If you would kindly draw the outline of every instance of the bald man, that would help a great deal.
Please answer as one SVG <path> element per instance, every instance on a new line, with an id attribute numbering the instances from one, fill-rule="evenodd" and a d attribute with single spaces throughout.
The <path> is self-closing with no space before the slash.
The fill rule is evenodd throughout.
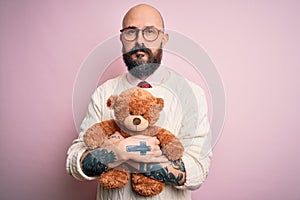
<path id="1" fill-rule="evenodd" d="M 67 166 L 68 173 L 80 180 L 93 180 L 110 168 L 117 168 L 124 163 L 130 165 L 133 169 L 165 183 L 164 189 L 156 195 L 147 197 L 147 199 L 170 199 L 174 200 L 185 199 L 191 199 L 191 191 L 199 188 L 207 176 L 210 164 L 211 155 L 210 148 L 210 128 L 207 116 L 207 105 L 205 95 L 202 89 L 197 85 L 182 77 L 170 69 L 161 64 L 163 48 L 170 38 L 165 31 L 163 19 L 158 10 L 146 4 L 140 4 L 131 9 L 124 15 L 120 37 L 122 44 L 123 59 L 128 72 L 116 78 L 109 80 L 97 88 L 92 97 L 87 114 L 81 125 L 81 131 L 78 138 L 73 143 L 68 151 Z M 165 102 L 164 112 L 157 124 L 173 133 L 181 141 L 186 149 L 181 160 L 171 162 L 167 160 L 160 149 L 158 140 L 154 137 L 148 137 L 132 136 L 124 139 L 118 132 L 109 138 L 100 148 L 93 150 L 87 150 L 83 143 L 83 136 L 86 130 L 96 123 L 113 118 L 113 112 L 106 107 L 105 101 L 113 94 L 119 94 L 124 90 L 136 86 L 142 87 L 150 92 L 155 96 L 163 98 Z M 121 188 L 112 190 L 104 188 L 100 183 L 98 187 L 97 199 L 129 200 L 145 198 L 132 190 L 130 183 Z M 128 146 L 139 145 L 143 141 L 151 150 L 142 155 L 135 152 L 128 151 Z M 146 186 L 151 189 L 152 185 Z"/>

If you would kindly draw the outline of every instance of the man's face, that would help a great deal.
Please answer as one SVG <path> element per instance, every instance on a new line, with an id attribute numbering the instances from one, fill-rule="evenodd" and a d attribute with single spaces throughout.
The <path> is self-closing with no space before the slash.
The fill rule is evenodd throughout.
<path id="1" fill-rule="evenodd" d="M 163 33 L 163 25 L 161 17 L 162 16 L 153 14 L 153 11 L 142 11 L 137 9 L 130 12 L 125 17 L 123 21 L 123 30 L 129 27 L 136 30 L 139 29 L 136 34 L 136 38 L 134 40 L 130 40 L 126 39 L 124 31 L 121 33 L 120 38 L 123 46 L 122 48 L 123 58 L 129 72 L 134 76 L 140 79 L 145 79 L 155 71 L 159 66 L 161 62 L 162 56 L 162 48 L 168 39 L 168 35 Z M 144 37 L 146 33 L 142 34 L 146 27 L 153 27 L 160 30 L 156 39 L 151 41 Z"/>

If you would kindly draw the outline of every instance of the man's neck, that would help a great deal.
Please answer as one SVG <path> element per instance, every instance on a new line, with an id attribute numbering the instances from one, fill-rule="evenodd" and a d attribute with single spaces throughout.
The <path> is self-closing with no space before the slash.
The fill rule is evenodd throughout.
<path id="1" fill-rule="evenodd" d="M 152 85 L 159 85 L 163 82 L 169 77 L 169 73 L 165 66 L 161 65 L 162 66 L 158 67 L 156 71 L 152 74 L 148 76 L 140 77 L 138 78 L 134 76 L 129 72 L 127 73 L 126 78 L 127 76 L 127 81 L 132 85 L 136 85 L 141 81 L 146 81 L 150 83 Z"/>
<path id="2" fill-rule="evenodd" d="M 140 77 L 134 77 L 137 78 L 143 81 L 147 79 L 149 76 L 144 76 Z"/>

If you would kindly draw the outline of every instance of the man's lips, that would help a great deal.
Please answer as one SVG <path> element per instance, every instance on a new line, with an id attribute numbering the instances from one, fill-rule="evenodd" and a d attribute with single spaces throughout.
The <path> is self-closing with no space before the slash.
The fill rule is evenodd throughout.
<path id="1" fill-rule="evenodd" d="M 145 53 L 147 52 L 143 49 L 136 49 L 138 50 L 131 51 L 130 54 L 131 55 L 139 53 Z"/>
<path id="2" fill-rule="evenodd" d="M 144 51 L 143 50 L 140 50 L 136 51 L 133 53 L 131 55 L 133 59 L 147 59 L 148 58 L 148 54 Z"/>

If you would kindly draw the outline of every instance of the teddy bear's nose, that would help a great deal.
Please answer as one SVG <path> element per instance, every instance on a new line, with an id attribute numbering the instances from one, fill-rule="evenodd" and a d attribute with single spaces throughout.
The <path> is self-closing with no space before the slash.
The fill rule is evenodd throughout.
<path id="1" fill-rule="evenodd" d="M 141 119 L 137 118 L 134 118 L 133 121 L 134 126 L 135 125 L 139 125 L 141 123 Z"/>

